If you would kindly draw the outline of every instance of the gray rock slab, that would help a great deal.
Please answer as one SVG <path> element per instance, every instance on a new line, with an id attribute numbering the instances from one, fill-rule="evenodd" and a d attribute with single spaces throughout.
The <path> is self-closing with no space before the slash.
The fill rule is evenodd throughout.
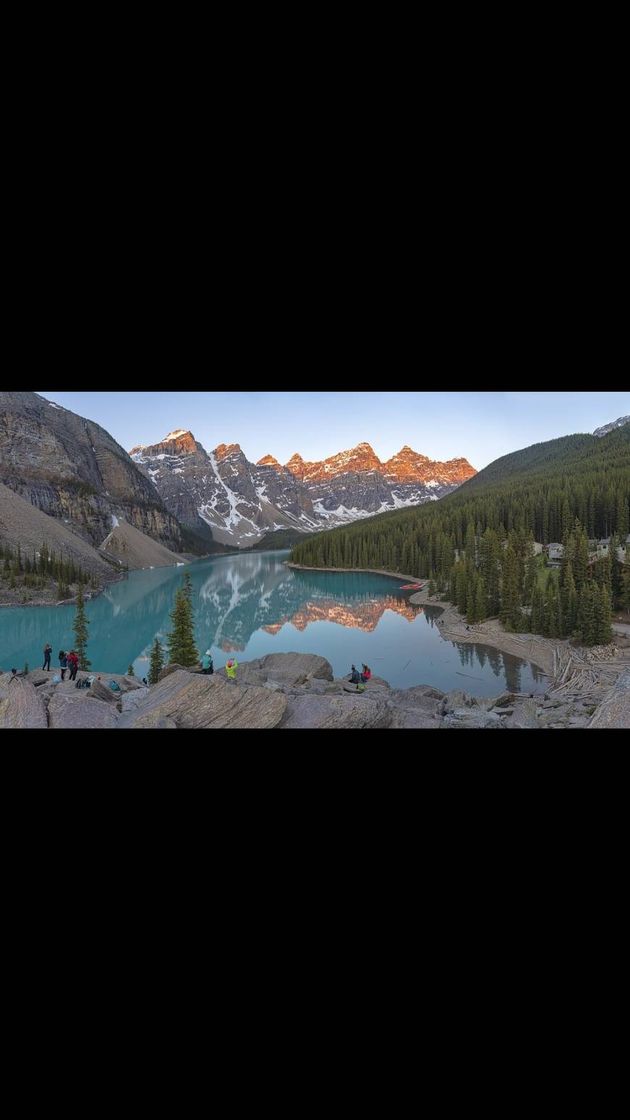
<path id="1" fill-rule="evenodd" d="M 126 711 L 120 717 L 118 728 L 156 728 L 163 719 L 172 720 L 178 728 L 264 728 L 278 725 L 288 705 L 284 694 L 255 686 L 242 686 L 223 680 L 218 674 L 203 676 L 180 670 L 170 674 L 154 687 L 135 711 Z"/>
<path id="2" fill-rule="evenodd" d="M 75 728 L 89 729 L 98 728 L 112 728 L 116 726 L 119 717 L 116 706 L 90 697 L 88 690 L 82 692 L 77 690 L 75 697 L 69 694 L 57 693 L 51 699 L 48 710 L 49 727 L 54 728 L 70 729 Z"/>
<path id="3" fill-rule="evenodd" d="M 47 727 L 47 719 L 43 699 L 32 683 L 26 679 L 17 678 L 12 681 L 5 676 L 1 680 L 7 684 L 0 685 L 0 729 L 42 729 Z"/>

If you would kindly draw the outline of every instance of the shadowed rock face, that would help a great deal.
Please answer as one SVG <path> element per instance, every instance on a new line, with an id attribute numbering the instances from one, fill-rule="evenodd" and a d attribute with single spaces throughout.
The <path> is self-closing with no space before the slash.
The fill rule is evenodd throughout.
<path id="1" fill-rule="evenodd" d="M 172 721 L 177 728 L 260 728 L 277 727 L 287 706 L 286 697 L 280 693 L 254 686 L 241 687 L 226 681 L 217 674 L 205 677 L 178 670 L 158 683 L 152 690 L 145 703 L 140 705 L 133 711 L 123 713 L 118 723 L 120 728 L 157 728 L 163 720 Z"/>
<path id="2" fill-rule="evenodd" d="M 65 409 L 56 407 L 33 392 L 0 391 L 0 480 L 44 513 L 69 523 L 77 533 L 98 547 L 111 531 L 113 525 L 112 514 L 121 516 L 137 529 L 176 551 L 181 551 L 181 532 L 176 520 L 166 509 L 151 483 L 138 469 L 124 449 L 100 426 Z"/>
<path id="3" fill-rule="evenodd" d="M 9 676 L 5 675 L 0 678 L 0 729 L 42 729 L 47 727 L 47 720 L 43 701 L 33 684 L 29 681 L 18 678 L 11 680 Z"/>

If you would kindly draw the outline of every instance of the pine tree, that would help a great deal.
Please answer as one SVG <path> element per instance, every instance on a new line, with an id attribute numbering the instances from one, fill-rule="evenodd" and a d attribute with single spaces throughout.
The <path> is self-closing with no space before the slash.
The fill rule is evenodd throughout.
<path id="1" fill-rule="evenodd" d="M 593 639 L 595 644 L 600 645 L 605 645 L 610 643 L 613 639 L 613 634 L 611 626 L 611 609 L 610 596 L 607 587 L 595 588 L 596 594 L 594 609 L 594 628 Z"/>
<path id="2" fill-rule="evenodd" d="M 584 645 L 593 645 L 595 640 L 594 598 L 593 587 L 586 582 L 579 594 L 578 601 L 577 624 L 576 629 L 577 635 Z"/>
<path id="3" fill-rule="evenodd" d="M 150 669 L 148 679 L 151 685 L 158 683 L 159 674 L 164 666 L 164 657 L 162 648 L 159 640 L 156 636 L 151 652 Z"/>
<path id="4" fill-rule="evenodd" d="M 509 630 L 517 629 L 520 621 L 520 597 L 518 583 L 518 576 L 517 557 L 512 547 L 509 543 L 505 551 L 502 572 L 500 621 Z"/>
<path id="5" fill-rule="evenodd" d="M 86 617 L 85 613 L 83 589 L 81 584 L 78 591 L 76 606 L 76 613 L 73 628 L 75 639 L 74 647 L 78 657 L 79 663 L 79 668 L 83 671 L 88 671 L 91 667 L 91 663 L 87 657 L 87 651 L 88 631 L 89 621 Z"/>
<path id="6" fill-rule="evenodd" d="M 480 577 L 477 583 L 475 598 L 475 613 L 477 622 L 483 622 L 486 616 L 486 593 L 483 579 Z"/>
<path id="7" fill-rule="evenodd" d="M 135 677 L 135 673 L 133 663 L 129 663 L 131 664 L 128 667 L 127 673 L 126 675 L 130 677 Z"/>
<path id="8" fill-rule="evenodd" d="M 175 604 L 170 616 L 173 627 L 167 638 L 167 643 L 169 650 L 169 662 L 179 664 L 185 667 L 189 667 L 198 663 L 199 657 L 194 638 L 194 619 L 192 603 L 192 583 L 188 574 L 184 579 L 184 584 L 176 593 Z"/>
<path id="9" fill-rule="evenodd" d="M 622 572 L 621 583 L 622 587 L 621 600 L 622 605 L 626 612 L 630 613 L 630 557 L 628 553 L 630 553 L 630 548 L 627 550 L 627 557 L 626 562 L 623 566 Z"/>

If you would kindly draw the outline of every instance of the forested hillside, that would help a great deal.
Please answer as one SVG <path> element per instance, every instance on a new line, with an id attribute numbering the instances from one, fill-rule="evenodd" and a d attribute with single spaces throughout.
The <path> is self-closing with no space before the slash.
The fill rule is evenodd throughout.
<path id="1" fill-rule="evenodd" d="M 610 617 L 611 603 L 623 603 L 627 577 L 615 559 L 615 548 L 624 542 L 630 530 L 630 426 L 621 427 L 602 438 L 585 435 L 571 436 L 537 445 L 499 459 L 442 501 L 410 510 L 389 513 L 303 541 L 292 550 L 294 562 L 311 566 L 375 568 L 398 571 L 434 580 L 439 591 L 448 592 L 473 619 L 480 620 L 500 612 L 507 627 L 526 629 L 530 623 L 544 632 L 551 615 L 556 636 L 578 632 L 579 601 L 569 609 L 575 573 L 563 566 L 561 588 L 555 571 L 544 583 L 542 601 L 533 602 L 535 589 L 542 590 L 536 571 L 544 561 L 534 557 L 533 543 L 565 542 L 565 555 L 580 554 L 578 601 L 585 588 L 606 587 L 610 602 L 583 607 L 580 618 L 584 640 L 593 640 L 594 627 L 583 616 L 596 610 Z M 611 559 L 588 562 L 587 538 L 611 538 Z M 565 612 L 550 601 L 565 589 Z M 600 620 L 599 641 L 607 631 L 605 622 Z"/>

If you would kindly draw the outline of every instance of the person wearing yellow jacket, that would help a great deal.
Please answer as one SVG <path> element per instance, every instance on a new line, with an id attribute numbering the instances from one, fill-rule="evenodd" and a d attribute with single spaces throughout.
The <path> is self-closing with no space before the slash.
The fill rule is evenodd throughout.
<path id="1" fill-rule="evenodd" d="M 236 673 L 238 666 L 238 662 L 234 659 L 229 659 L 226 664 L 226 673 L 228 678 L 232 680 L 236 680 Z"/>

